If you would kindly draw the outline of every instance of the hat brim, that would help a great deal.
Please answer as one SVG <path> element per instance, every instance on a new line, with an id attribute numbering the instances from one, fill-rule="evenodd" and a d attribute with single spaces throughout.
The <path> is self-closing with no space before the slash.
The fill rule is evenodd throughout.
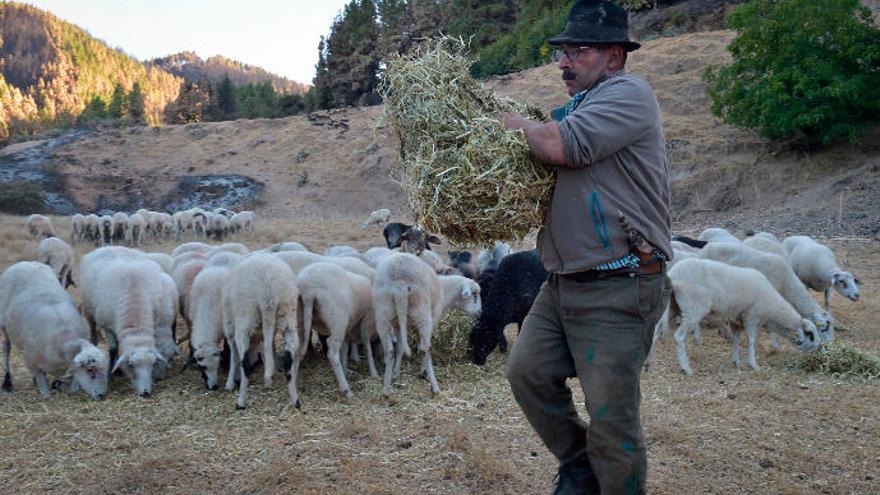
<path id="1" fill-rule="evenodd" d="M 629 40 L 617 41 L 610 41 L 604 40 L 600 41 L 559 35 L 560 36 L 547 40 L 547 43 L 552 46 L 557 46 L 565 44 L 580 45 L 611 45 L 618 44 L 624 47 L 627 52 L 631 52 L 637 50 L 641 47 L 640 43 Z"/>

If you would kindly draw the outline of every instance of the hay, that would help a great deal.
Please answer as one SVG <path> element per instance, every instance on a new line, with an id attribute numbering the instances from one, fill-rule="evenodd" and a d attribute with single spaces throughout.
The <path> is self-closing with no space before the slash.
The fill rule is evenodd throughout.
<path id="1" fill-rule="evenodd" d="M 459 310 L 449 310 L 442 318 L 432 337 L 432 358 L 435 363 L 442 365 L 470 362 L 469 337 L 475 321 L 465 313 Z"/>
<path id="2" fill-rule="evenodd" d="M 802 356 L 797 363 L 797 367 L 807 372 L 827 374 L 836 377 L 846 377 L 859 378 L 865 380 L 872 380 L 880 378 L 880 358 L 867 354 L 843 344 L 835 343 L 823 345 L 815 351 Z"/>
<path id="3" fill-rule="evenodd" d="M 461 40 L 444 38 L 428 42 L 410 55 L 396 57 L 389 61 L 379 90 L 386 104 L 380 125 L 391 124 L 399 142 L 399 157 L 403 167 L 402 187 L 406 191 L 416 222 L 425 229 L 442 235 L 457 245 L 488 245 L 497 240 L 518 242 L 541 223 L 552 190 L 553 178 L 550 170 L 531 157 L 523 132 L 509 130 L 496 118 L 499 112 L 515 112 L 545 121 L 540 111 L 496 96 L 471 77 L 466 44 Z"/>

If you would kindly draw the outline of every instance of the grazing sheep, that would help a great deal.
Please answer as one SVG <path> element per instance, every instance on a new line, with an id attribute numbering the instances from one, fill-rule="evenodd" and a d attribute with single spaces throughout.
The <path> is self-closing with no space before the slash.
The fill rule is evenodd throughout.
<path id="1" fill-rule="evenodd" d="M 161 212 L 151 212 L 149 222 L 149 226 L 150 234 L 154 240 L 168 239 L 176 232 L 175 225 L 172 216 L 167 213 Z"/>
<path id="2" fill-rule="evenodd" d="M 106 394 L 109 365 L 108 355 L 88 341 L 86 328 L 72 298 L 58 283 L 52 270 L 43 264 L 32 262 L 19 262 L 7 269 L 0 277 L 0 332 L 3 336 L 3 361 L 4 371 L 3 390 L 11 393 L 13 389 L 9 363 L 10 350 L 13 345 L 22 352 L 25 363 L 40 393 L 46 398 L 51 394 L 47 374 L 61 376 L 52 386 L 71 393 L 81 389 L 94 400 L 100 400 Z"/>
<path id="3" fill-rule="evenodd" d="M 473 362 L 479 365 L 485 364 L 487 358 L 496 346 L 500 346 L 502 353 L 507 351 L 507 341 L 503 332 L 506 325 L 516 323 L 520 328 L 548 274 L 544 267 L 536 250 L 515 253 L 504 257 L 496 269 L 489 269 L 484 272 L 493 274 L 489 289 L 481 288 L 481 295 L 483 310 L 478 321 L 472 329 L 470 337 L 470 346 Z"/>
<path id="4" fill-rule="evenodd" d="M 194 226 L 193 223 L 193 212 L 189 210 L 175 212 L 171 217 L 175 233 L 176 240 L 180 241 L 187 230 L 192 230 Z"/>
<path id="5" fill-rule="evenodd" d="M 349 272 L 340 266 L 324 262 L 320 262 L 305 267 L 298 275 L 296 281 L 302 303 L 303 336 L 310 336 L 313 328 L 322 336 L 327 337 L 327 356 L 337 380 L 340 392 L 347 400 L 353 396 L 344 372 L 340 352 L 346 339 L 362 342 L 366 348 L 371 376 L 378 377 L 373 361 L 370 330 L 373 329 L 372 296 L 370 280 L 362 276 Z"/>
<path id="6" fill-rule="evenodd" d="M 748 339 L 748 363 L 752 369 L 758 369 L 755 353 L 758 326 L 762 325 L 787 338 L 802 352 L 812 351 L 822 342 L 814 324 L 800 315 L 779 293 L 761 272 L 750 268 L 742 268 L 706 259 L 687 259 L 675 265 L 668 273 L 672 285 L 673 293 L 661 334 L 680 316 L 680 323 L 674 334 L 681 369 L 689 376 L 693 373 L 687 356 L 685 342 L 688 333 L 694 331 L 706 316 L 713 314 L 725 321 L 741 320 Z M 734 332 L 732 361 L 739 368 L 739 332 Z"/>
<path id="7" fill-rule="evenodd" d="M 309 251 L 303 244 L 296 242 L 288 241 L 284 242 L 277 243 L 268 248 L 267 247 L 267 251 L 273 253 L 288 251 L 303 251 L 307 252 Z"/>
<path id="8" fill-rule="evenodd" d="M 214 252 L 229 252 L 241 255 L 246 255 L 250 253 L 250 250 L 244 245 L 240 243 L 225 243 L 215 248 Z"/>
<path id="9" fill-rule="evenodd" d="M 180 312 L 178 291 L 174 281 L 170 275 L 163 272 L 159 274 L 162 283 L 161 298 L 156 301 L 155 326 L 155 338 L 156 348 L 162 359 L 154 367 L 153 380 L 160 380 L 164 378 L 170 362 L 173 357 L 180 355 L 180 351 L 177 342 L 177 316 Z"/>
<path id="10" fill-rule="evenodd" d="M 741 242 L 740 239 L 735 236 L 727 230 L 723 228 L 707 228 L 698 236 L 698 240 L 709 242 Z"/>
<path id="11" fill-rule="evenodd" d="M 111 373 L 121 368 L 129 378 L 136 393 L 142 397 L 148 397 L 152 391 L 154 367 L 168 364 L 157 348 L 156 337 L 157 316 L 162 310 L 161 304 L 166 294 L 162 271 L 156 263 L 138 257 L 137 251 L 124 248 L 108 248 L 116 251 L 107 251 L 104 247 L 84 256 L 80 264 L 82 311 L 92 330 L 93 342 L 98 328 L 103 329 L 113 366 Z"/>
<path id="12" fill-rule="evenodd" d="M 173 277 L 173 274 L 179 266 L 190 262 L 194 260 L 206 260 L 211 253 L 204 253 L 200 251 L 190 251 L 174 257 L 171 267 L 171 273 Z"/>
<path id="13" fill-rule="evenodd" d="M 497 269 L 502 259 L 511 253 L 511 248 L 510 244 L 504 242 L 496 241 L 492 250 L 482 249 L 478 257 L 477 264 L 478 271 L 481 273 L 487 270 L 492 270 Z"/>
<path id="14" fill-rule="evenodd" d="M 363 254 L 365 262 L 375 269 L 382 260 L 393 252 L 391 249 L 384 247 L 371 247 Z"/>
<path id="15" fill-rule="evenodd" d="M 320 262 L 325 262 L 334 264 L 342 267 L 349 271 L 366 277 L 372 281 L 375 274 L 375 270 L 359 259 L 347 256 L 326 256 L 305 252 L 288 252 L 275 253 L 274 255 L 286 263 L 296 276 L 303 268 L 309 265 Z"/>
<path id="16" fill-rule="evenodd" d="M 358 258 L 362 258 L 362 256 L 357 249 L 350 246 L 339 245 L 337 246 L 332 246 L 326 249 L 323 253 L 324 256 L 328 256 L 339 257 L 346 256 Z"/>
<path id="17" fill-rule="evenodd" d="M 72 274 L 75 258 L 72 248 L 64 241 L 56 237 L 49 237 L 41 241 L 38 245 L 38 256 L 37 261 L 45 264 L 51 267 L 57 278 L 65 289 L 72 285 L 76 286 Z"/>
<path id="18" fill-rule="evenodd" d="M 239 396 L 236 402 L 236 408 L 245 409 L 249 375 L 254 364 L 250 362 L 249 351 L 252 341 L 262 340 L 262 353 L 265 386 L 270 386 L 275 368 L 273 347 L 276 330 L 280 330 L 284 338 L 285 364 L 291 401 L 298 408 L 300 404 L 296 387 L 299 363 L 302 353 L 300 349 L 300 338 L 297 325 L 297 308 L 298 294 L 293 273 L 284 262 L 269 254 L 256 254 L 246 258 L 231 271 L 229 283 L 225 285 L 222 293 L 224 317 L 229 324 L 225 325 L 224 332 L 231 349 L 231 363 L 240 363 L 239 367 L 231 364 L 226 386 L 227 391 L 233 389 L 236 370 L 240 380 Z"/>
<path id="19" fill-rule="evenodd" d="M 399 376 L 403 354 L 411 354 L 408 342 L 408 322 L 412 322 L 419 334 L 419 351 L 422 356 L 422 372 L 431 384 L 432 394 L 440 391 L 435 375 L 431 358 L 431 340 L 434 329 L 445 311 L 454 306 L 474 315 L 480 312 L 480 287 L 476 282 L 461 276 L 437 276 L 420 258 L 408 253 L 394 253 L 383 260 L 377 269 L 372 292 L 377 331 L 382 343 L 385 361 L 385 371 L 383 391 L 387 396 L 391 391 L 392 369 L 392 324 L 396 318 L 399 326 L 397 349 L 394 355 L 393 373 L 395 377 Z"/>
<path id="20" fill-rule="evenodd" d="M 206 233 L 207 237 L 212 237 L 216 240 L 221 241 L 226 237 L 229 226 L 229 221 L 224 215 L 214 215 L 209 220 Z"/>
<path id="21" fill-rule="evenodd" d="M 109 246 L 113 244 L 112 240 L 113 238 L 113 220 L 111 216 L 107 215 L 100 216 L 100 246 Z"/>
<path id="22" fill-rule="evenodd" d="M 243 211 L 232 215 L 229 221 L 229 227 L 230 233 L 238 235 L 245 233 L 250 233 L 252 239 L 255 238 L 256 233 L 255 224 L 255 214 L 251 211 Z"/>
<path id="23" fill-rule="evenodd" d="M 138 213 L 130 215 L 128 222 L 128 226 L 126 242 L 129 246 L 139 247 L 143 242 L 147 225 L 146 221 L 142 215 Z"/>
<path id="24" fill-rule="evenodd" d="M 234 215 L 229 209 L 221 207 L 219 207 L 214 209 L 211 213 L 213 215 L 222 215 L 226 217 L 227 219 L 231 219 Z"/>
<path id="25" fill-rule="evenodd" d="M 370 213 L 367 220 L 363 223 L 362 227 L 366 229 L 370 227 L 381 225 L 388 223 L 391 214 L 390 210 L 386 209 L 378 209 Z"/>
<path id="26" fill-rule="evenodd" d="M 216 251 L 209 256 L 206 261 L 205 268 L 212 267 L 219 267 L 232 268 L 244 259 L 243 255 L 237 253 L 225 251 Z"/>
<path id="27" fill-rule="evenodd" d="M 473 254 L 468 251 L 448 251 L 447 254 L 450 260 L 450 267 L 457 270 L 463 275 L 469 278 L 476 280 L 479 278 L 479 269 L 477 265 L 473 260 Z"/>
<path id="28" fill-rule="evenodd" d="M 112 221 L 112 233 L 111 235 L 113 244 L 119 244 L 128 240 L 129 216 L 122 212 L 117 212 L 111 217 Z"/>
<path id="29" fill-rule="evenodd" d="M 180 313 L 183 317 L 189 331 L 191 332 L 192 328 L 192 322 L 189 316 L 190 298 L 190 294 L 193 282 L 198 275 L 206 265 L 206 258 L 195 258 L 182 263 L 175 263 L 172 272 L 172 278 L 177 290 L 179 301 L 178 305 L 180 309 Z"/>
<path id="30" fill-rule="evenodd" d="M 430 244 L 442 244 L 439 238 L 420 229 L 409 225 L 395 222 L 387 224 L 383 230 L 383 235 L 386 240 L 387 248 L 394 249 L 400 247 L 404 252 L 408 252 L 412 254 L 419 254 L 425 250 L 431 250 Z"/>
<path id="31" fill-rule="evenodd" d="M 49 237 L 54 237 L 55 235 L 51 220 L 45 216 L 37 214 L 31 214 L 26 221 L 26 225 L 29 237 L 32 240 L 40 240 Z"/>
<path id="32" fill-rule="evenodd" d="M 174 259 L 169 255 L 162 253 L 143 253 L 143 258 L 148 259 L 158 264 L 166 274 L 171 275 L 173 267 Z"/>
<path id="33" fill-rule="evenodd" d="M 84 220 L 84 229 L 83 240 L 89 241 L 96 246 L 100 244 L 101 236 L 101 218 L 95 214 L 88 214 Z"/>
<path id="34" fill-rule="evenodd" d="M 208 390 L 216 390 L 218 386 L 218 377 L 221 361 L 221 353 L 220 342 L 223 338 L 222 290 L 229 279 L 230 269 L 225 267 L 213 266 L 204 268 L 195 278 L 190 293 L 190 301 L 188 319 L 193 322 L 190 337 L 191 358 L 188 364 L 195 364 L 198 368 Z"/>
<path id="35" fill-rule="evenodd" d="M 818 292 L 824 292 L 825 309 L 831 314 L 831 291 L 832 287 L 840 294 L 853 301 L 858 301 L 860 297 L 859 280 L 851 273 L 843 270 L 838 263 L 831 249 L 807 236 L 793 236 L 785 239 L 782 244 L 786 258 L 799 279 L 809 288 Z"/>
<path id="36" fill-rule="evenodd" d="M 820 335 L 824 341 L 832 341 L 834 336 L 833 327 L 829 316 L 812 298 L 804 285 L 798 278 L 788 263 L 784 258 L 752 248 L 740 242 L 710 242 L 701 252 L 702 258 L 721 262 L 740 267 L 756 269 L 766 277 L 770 283 L 803 317 L 810 318 L 820 330 Z"/>
<path id="37" fill-rule="evenodd" d="M 742 241 L 745 245 L 767 253 L 776 255 L 785 258 L 786 254 L 780 242 L 772 240 L 762 236 L 750 236 Z"/>
<path id="38" fill-rule="evenodd" d="M 85 238 L 85 232 L 86 226 L 85 221 L 86 217 L 84 215 L 77 213 L 72 216 L 71 225 L 71 241 L 74 246 L 82 242 Z"/>
<path id="39" fill-rule="evenodd" d="M 185 253 L 192 251 L 197 251 L 206 254 L 213 252 L 216 248 L 215 247 L 205 243 L 196 241 L 197 242 L 190 242 L 182 244 L 178 246 L 172 251 L 171 256 L 173 257 L 177 257 Z"/>

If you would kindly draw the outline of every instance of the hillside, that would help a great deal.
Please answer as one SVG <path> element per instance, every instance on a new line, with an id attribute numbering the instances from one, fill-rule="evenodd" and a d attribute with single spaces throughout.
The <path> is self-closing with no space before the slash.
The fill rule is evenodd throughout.
<path id="1" fill-rule="evenodd" d="M 148 61 L 147 64 L 168 72 L 189 82 L 197 83 L 204 79 L 216 84 L 228 76 L 234 85 L 256 84 L 266 81 L 270 81 L 277 92 L 291 94 L 305 94 L 309 86 L 269 72 L 264 69 L 227 58 L 220 55 L 216 55 L 203 60 L 195 52 L 185 51 Z"/>
<path id="2" fill-rule="evenodd" d="M 373 145 L 373 125 L 383 109 L 375 108 L 347 109 L 281 119 L 242 121 L 104 131 L 84 135 L 46 151 L 40 169 L 51 171 L 55 189 L 66 192 L 80 211 L 104 208 L 133 209 L 141 204 L 156 208 L 176 204 L 194 189 L 191 177 L 230 175 L 251 177 L 259 183 L 252 190 L 259 191 L 259 203 L 267 215 L 359 216 L 371 208 L 388 207 L 400 212 L 404 202 L 400 189 L 389 177 L 395 162 L 394 144 L 384 135 Z M 809 155 L 766 142 L 751 132 L 730 128 L 711 116 L 700 75 L 705 65 L 726 59 L 725 45 L 734 37 L 732 32 L 717 31 L 649 41 L 630 57 L 629 71 L 646 77 L 654 87 L 663 112 L 673 181 L 673 216 L 678 229 L 717 223 L 738 230 L 754 228 L 833 235 L 880 236 L 880 206 L 875 199 L 880 192 L 880 141 L 876 134 L 865 137 L 859 146 L 843 144 Z M 492 80 L 489 85 L 500 93 L 548 108 L 567 100 L 556 69 L 552 65 Z M 15 153 L 33 143 L 0 152 L 0 163 L 17 163 Z M 211 184 L 194 187 L 210 190 Z"/>

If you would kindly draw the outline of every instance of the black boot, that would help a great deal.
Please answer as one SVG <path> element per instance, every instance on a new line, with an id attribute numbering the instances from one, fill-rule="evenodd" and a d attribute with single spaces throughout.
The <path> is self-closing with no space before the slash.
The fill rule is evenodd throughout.
<path id="1" fill-rule="evenodd" d="M 585 456 L 576 460 L 560 465 L 556 480 L 557 485 L 553 495 L 600 495 L 600 491 L 598 481 L 590 465 L 589 461 Z"/>

